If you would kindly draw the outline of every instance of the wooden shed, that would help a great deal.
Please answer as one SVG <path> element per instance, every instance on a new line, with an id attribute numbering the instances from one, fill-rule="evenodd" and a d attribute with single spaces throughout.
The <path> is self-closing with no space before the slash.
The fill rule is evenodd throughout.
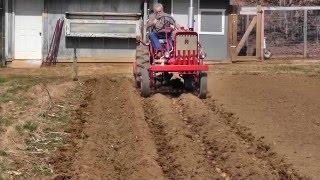
<path id="1" fill-rule="evenodd" d="M 5 51 L 4 56 L 7 61 L 36 59 L 41 60 L 47 56 L 56 25 L 57 19 L 64 19 L 65 21 L 58 53 L 58 62 L 71 62 L 74 55 L 74 49 L 77 49 L 79 61 L 92 62 L 131 62 L 135 57 L 135 52 L 136 44 L 135 37 L 140 34 L 141 15 L 143 8 L 143 0 L 33 0 L 4 0 L 4 23 L 5 27 L 4 31 L 5 37 L 4 47 Z M 224 60 L 228 58 L 227 35 L 228 27 L 227 8 L 231 2 L 224 0 L 194 0 L 195 14 L 195 29 L 200 35 L 200 40 L 203 44 L 208 54 L 208 60 Z M 189 2 L 184 0 L 158 0 L 163 3 L 167 12 L 173 15 L 180 24 L 187 26 L 188 18 L 188 10 Z M 157 0 L 149 0 L 149 9 Z"/>

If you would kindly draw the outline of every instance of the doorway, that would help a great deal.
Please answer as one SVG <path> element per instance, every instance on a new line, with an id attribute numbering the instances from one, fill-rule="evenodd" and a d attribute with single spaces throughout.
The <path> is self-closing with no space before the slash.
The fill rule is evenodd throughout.
<path id="1" fill-rule="evenodd" d="M 42 31 L 43 27 L 42 16 L 43 9 L 44 3 L 43 5 L 43 0 L 15 0 L 14 3 L 15 12 L 14 25 L 15 29 L 14 30 L 15 39 L 14 46 L 14 59 L 42 59 Z"/>

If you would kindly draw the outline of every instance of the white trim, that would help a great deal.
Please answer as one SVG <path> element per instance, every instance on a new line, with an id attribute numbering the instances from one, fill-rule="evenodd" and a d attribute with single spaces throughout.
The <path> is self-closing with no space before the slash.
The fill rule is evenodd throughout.
<path id="1" fill-rule="evenodd" d="M 16 0 L 13 0 L 12 3 L 12 8 L 11 6 L 12 10 L 12 37 L 11 35 L 12 41 L 12 59 L 15 59 L 16 41 L 15 43 L 16 27 L 15 29 L 16 25 L 15 19 L 16 17 L 15 18 L 16 14 Z"/>
<path id="2" fill-rule="evenodd" d="M 223 9 L 200 9 L 200 4 L 199 2 L 198 9 L 198 30 L 199 34 L 203 34 L 218 35 L 225 35 L 225 19 L 226 21 L 225 12 L 227 10 Z M 222 14 L 222 18 L 221 31 L 219 32 L 211 32 L 201 31 L 201 13 L 204 12 L 220 12 Z"/>

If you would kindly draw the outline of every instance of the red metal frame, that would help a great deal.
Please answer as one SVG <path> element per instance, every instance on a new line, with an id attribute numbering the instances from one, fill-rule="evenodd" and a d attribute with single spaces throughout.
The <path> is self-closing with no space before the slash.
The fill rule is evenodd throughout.
<path id="1" fill-rule="evenodd" d="M 150 72 L 178 72 L 185 73 L 196 74 L 201 71 L 208 71 L 209 69 L 208 65 L 203 65 L 203 60 L 199 59 L 199 48 L 198 46 L 197 50 L 189 51 L 184 51 L 186 50 L 180 51 L 176 51 L 176 45 L 177 39 L 176 41 L 177 36 L 182 35 L 188 35 L 197 36 L 198 38 L 198 34 L 196 32 L 188 31 L 180 31 L 182 32 L 177 32 L 175 36 L 174 47 L 173 52 L 174 50 L 174 56 L 168 61 L 168 65 L 151 65 L 150 70 Z M 153 50 L 152 45 L 150 45 L 150 53 L 152 54 Z M 167 34 L 166 36 L 167 40 L 168 40 Z"/>
<path id="2" fill-rule="evenodd" d="M 165 66 L 157 65 L 153 65 L 150 67 L 150 71 L 155 72 L 195 72 L 204 71 L 208 71 L 209 69 L 208 65 L 163 65 Z"/>

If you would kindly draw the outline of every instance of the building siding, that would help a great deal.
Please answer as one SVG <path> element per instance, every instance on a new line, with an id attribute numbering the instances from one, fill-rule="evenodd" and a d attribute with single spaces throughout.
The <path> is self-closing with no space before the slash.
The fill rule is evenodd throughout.
<path id="1" fill-rule="evenodd" d="M 135 50 L 136 44 L 135 39 L 94 38 L 70 38 L 65 36 L 65 28 L 63 28 L 58 57 L 58 61 L 72 61 L 74 54 L 74 48 L 77 48 L 77 56 L 84 61 L 102 61 L 106 62 L 115 61 L 133 61 L 135 57 Z M 136 13 L 140 12 L 141 5 L 141 1 L 135 0 L 50 0 L 44 0 L 43 23 L 43 45 L 42 54 L 44 59 L 47 56 L 51 40 L 54 33 L 56 22 L 59 18 L 64 18 L 66 12 L 109 12 L 132 13 Z M 208 56 L 208 60 L 220 60 L 228 58 L 227 45 L 228 19 L 226 15 L 225 22 L 225 31 L 224 35 L 211 35 L 199 34 L 200 40 L 203 45 Z M 7 0 L 6 7 L 6 46 L 5 50 L 7 59 L 11 59 L 14 58 L 14 35 L 13 23 L 14 11 L 13 0 Z M 182 0 L 173 0 L 172 14 L 176 18 L 177 22 L 187 27 L 188 17 L 188 1 Z M 205 8 L 220 9 L 226 9 L 230 1 L 220 0 L 213 1 L 209 0 L 200 0 Z M 198 30 L 198 12 L 199 0 L 194 0 L 195 14 L 195 30 Z"/>
<path id="2" fill-rule="evenodd" d="M 135 39 L 125 39 L 103 38 L 75 38 L 65 37 L 65 29 L 63 29 L 58 57 L 59 61 L 70 61 L 74 55 L 74 48 L 77 48 L 77 56 L 84 61 L 133 61 L 135 54 L 135 49 L 136 45 Z M 140 12 L 140 4 L 138 1 L 116 0 L 67 0 L 69 1 L 61 0 L 46 0 L 47 18 L 45 24 L 47 24 L 45 28 L 45 39 L 43 53 L 44 57 L 47 53 L 51 38 L 53 35 L 56 22 L 59 18 L 64 18 L 66 12 L 111 12 L 132 13 L 136 13 Z"/>
<path id="3" fill-rule="evenodd" d="M 58 56 L 58 61 L 71 61 L 74 55 L 74 48 L 77 48 L 77 55 L 80 59 L 78 60 L 98 62 L 123 61 L 133 61 L 135 57 L 135 51 L 136 43 L 135 39 L 125 39 L 103 38 L 67 38 L 65 35 L 65 28 L 63 28 Z M 53 35 L 57 20 L 60 18 L 65 18 L 65 12 L 105 12 L 136 13 L 140 12 L 140 8 L 141 4 L 140 1 L 116 0 L 44 0 L 43 23 L 43 42 L 42 55 L 44 59 L 47 56 L 51 40 Z M 6 0 L 6 59 L 9 60 L 14 59 L 14 7 L 14 0 Z"/>
<path id="4" fill-rule="evenodd" d="M 225 19 L 224 35 L 214 35 L 200 34 L 199 37 L 200 41 L 204 48 L 207 54 L 207 60 L 224 60 L 228 58 L 228 47 L 227 49 L 228 40 L 227 35 L 228 37 L 228 19 L 226 14 Z M 195 30 L 198 31 L 199 22 L 198 21 L 199 16 L 198 7 L 200 8 L 207 9 L 221 9 L 226 10 L 228 6 L 228 1 L 222 0 L 217 0 L 213 1 L 207 0 L 196 0 L 194 1 L 195 13 Z M 172 13 L 173 15 L 179 23 L 186 27 L 188 27 L 188 11 L 189 3 L 184 0 L 173 0 L 173 9 Z M 199 2 L 201 1 L 203 7 L 199 7 Z"/>

